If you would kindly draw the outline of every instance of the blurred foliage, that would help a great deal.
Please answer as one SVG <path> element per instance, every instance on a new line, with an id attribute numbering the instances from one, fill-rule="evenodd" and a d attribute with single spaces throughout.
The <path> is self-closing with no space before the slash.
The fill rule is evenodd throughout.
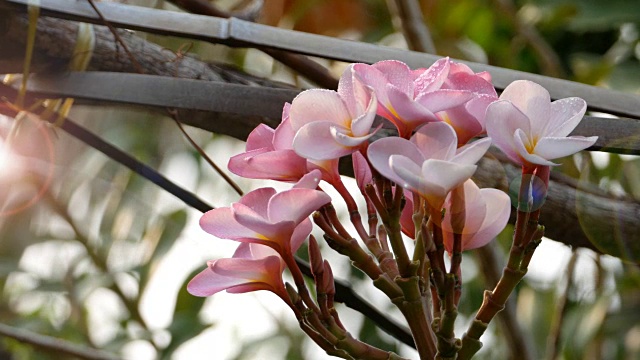
<path id="1" fill-rule="evenodd" d="M 193 274 L 186 276 L 177 294 L 169 323 L 161 328 L 149 328 L 142 307 L 142 298 L 188 222 L 198 214 L 166 199 L 153 185 L 61 133 L 48 129 L 48 135 L 56 145 L 56 164 L 48 164 L 45 149 L 23 147 L 24 156 L 40 164 L 24 180 L 1 184 L 0 207 L 3 211 L 24 203 L 41 185 L 48 168 L 54 166 L 54 179 L 38 203 L 15 214 L 0 217 L 0 322 L 122 354 L 127 345 L 146 343 L 155 357 L 168 360 L 184 344 L 211 326 L 201 316 L 205 301 L 186 294 L 185 284 Z M 554 71 L 569 79 L 640 94 L 640 0 L 424 0 L 419 2 L 439 54 L 498 66 L 545 74 Z M 639 268 L 584 251 L 579 255 L 593 272 L 568 275 L 587 279 L 582 282 L 574 281 L 566 294 L 559 287 L 566 274 L 557 273 L 551 285 L 528 279 L 517 288 L 519 321 L 535 348 L 536 358 L 543 358 L 552 321 L 558 315 L 556 305 L 561 297 L 567 299 L 560 335 L 560 359 L 640 359 Z M 407 47 L 391 20 L 385 0 L 267 0 L 259 21 L 264 23 L 304 31 L 400 47 Z M 183 142 L 174 124 L 157 114 L 121 109 L 102 108 L 91 112 L 80 108 L 70 117 L 81 120 L 109 141 L 157 169 L 167 165 L 178 154 L 198 165 L 185 182 L 211 188 L 212 179 L 197 153 Z M 640 200 L 640 159 L 618 155 L 580 154 L 556 169 L 584 184 L 636 201 Z M 251 72 L 258 68 L 260 75 L 299 85 L 299 77 L 258 52 L 226 48 L 148 34 L 147 38 L 177 52 L 181 48 L 202 59 L 235 64 Z M 302 359 L 308 342 L 296 325 L 274 317 L 275 332 L 243 344 L 235 359 L 251 359 L 266 353 L 264 349 L 276 346 L 285 359 Z M 461 317 L 469 320 L 481 303 L 481 291 L 487 287 L 482 275 L 465 276 Z M 505 330 L 493 322 L 479 359 L 508 359 L 508 347 L 501 335 Z M 355 320 L 361 330 L 352 332 L 375 345 L 392 350 L 403 348 L 378 331 L 368 320 Z M 60 358 L 18 342 L 4 339 L 1 347 L 10 352 L 13 359 L 55 359 Z M 240 10 L 248 1 L 219 0 L 211 3 L 230 10 Z M 140 0 L 128 3 L 176 10 L 169 2 Z M 214 146 L 222 139 L 199 133 L 199 143 Z M 510 231 L 505 231 L 499 240 L 504 252 L 510 239 Z M 352 282 L 360 282 L 362 274 L 356 270 L 349 272 Z M 0 130 L 5 139 L 12 122 L 3 122 Z M 544 62 L 549 58 L 559 59 L 555 69 Z M 341 64 L 324 61 L 326 65 L 339 72 Z M 524 29 L 532 29 L 539 37 L 531 37 Z M 465 255 L 465 262 L 473 264 L 473 258 Z M 22 132 L 29 139 L 28 128 Z"/>

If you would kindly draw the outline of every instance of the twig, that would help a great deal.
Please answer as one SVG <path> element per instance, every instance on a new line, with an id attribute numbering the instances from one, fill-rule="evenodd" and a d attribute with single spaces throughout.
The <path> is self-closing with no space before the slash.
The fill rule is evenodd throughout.
<path id="1" fill-rule="evenodd" d="M 565 274 L 566 278 L 566 282 L 560 297 L 557 301 L 557 305 L 554 318 L 547 338 L 546 353 L 546 360 L 554 360 L 557 358 L 560 347 L 560 343 L 562 332 L 562 327 L 565 316 L 569 293 L 573 285 L 573 273 L 574 273 L 578 257 L 578 253 L 576 249 L 573 249 L 571 257 L 567 265 Z"/>
<path id="2" fill-rule="evenodd" d="M 428 28 L 425 24 L 419 2 L 415 0 L 387 0 L 387 5 L 392 16 L 392 20 L 395 28 L 401 30 L 408 45 L 411 50 L 433 54 L 436 54 L 436 49 L 430 32 Z"/>
<path id="3" fill-rule="evenodd" d="M 99 17 L 103 24 L 108 27 L 110 31 L 113 35 L 116 41 L 121 45 L 134 66 L 139 73 L 144 74 L 144 69 L 140 64 L 135 58 L 126 45 L 119 35 L 116 29 L 111 25 L 109 21 L 106 20 L 100 11 L 96 6 L 92 0 L 87 0 L 96 13 Z"/>
<path id="4" fill-rule="evenodd" d="M 112 354 L 96 349 L 94 349 L 70 342 L 62 339 L 44 335 L 0 323 L 0 335 L 9 338 L 41 348 L 55 352 L 83 359 L 96 360 L 117 360 L 119 358 Z"/>
<path id="5" fill-rule="evenodd" d="M 534 26 L 522 20 L 518 15 L 518 10 L 512 0 L 493 0 L 497 7 L 506 15 L 505 18 L 511 21 L 516 30 L 530 45 L 536 54 L 542 66 L 542 73 L 551 76 L 561 78 L 567 77 L 563 69 L 560 58 L 555 51 L 540 34 Z"/>
<path id="6" fill-rule="evenodd" d="M 169 113 L 180 130 L 190 143 L 198 152 L 203 158 L 225 181 L 228 184 L 235 190 L 237 194 L 241 196 L 244 194 L 242 190 L 227 174 L 222 171 L 222 170 L 206 153 L 190 136 L 186 131 L 180 121 L 178 112 L 171 109 L 167 109 Z"/>
<path id="7" fill-rule="evenodd" d="M 328 70 L 322 66 L 305 56 L 272 49 L 263 49 L 262 51 L 289 67 L 298 72 L 305 77 L 324 88 L 331 89 L 337 89 L 338 80 L 330 74 Z M 227 18 L 231 17 L 231 14 L 219 9 L 210 3 L 202 0 L 168 0 L 176 5 L 192 13 L 196 14 Z"/>
<path id="8" fill-rule="evenodd" d="M 530 360 L 535 358 L 531 338 L 524 333 L 517 320 L 516 309 L 516 298 L 510 297 L 505 306 L 504 310 L 498 314 L 498 321 L 502 328 L 502 332 L 506 338 L 511 354 L 509 358 L 513 359 Z M 499 280 L 504 263 L 503 257 L 499 255 L 499 249 L 494 240 L 485 246 L 475 250 L 476 257 L 480 265 L 481 271 L 485 278 L 486 285 L 490 288 L 495 286 Z"/>

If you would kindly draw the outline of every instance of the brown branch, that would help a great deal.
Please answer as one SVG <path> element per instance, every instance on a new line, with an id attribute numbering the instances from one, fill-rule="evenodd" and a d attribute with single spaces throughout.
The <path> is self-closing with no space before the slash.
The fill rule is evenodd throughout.
<path id="1" fill-rule="evenodd" d="M 583 191 L 574 184 L 551 181 L 548 199 L 543 209 L 540 220 L 546 227 L 546 233 L 548 237 L 572 246 L 585 247 L 601 252 L 623 257 L 634 256 L 635 261 L 640 260 L 640 224 L 637 220 L 640 216 L 640 204 L 636 201 L 617 198 L 591 191 Z M 188 56 L 182 56 L 179 61 L 171 61 L 176 56 L 162 47 L 144 40 L 126 31 L 119 34 L 148 74 L 275 87 L 287 87 L 287 85 L 255 77 L 218 66 L 207 64 Z M 46 18 L 39 19 L 33 68 L 41 72 L 49 72 L 64 69 L 72 56 L 78 24 L 69 21 Z M 180 117 L 187 124 L 244 140 L 252 129 L 262 122 L 275 128 L 281 119 L 256 116 L 252 117 L 234 114 L 193 111 L 180 111 Z M 26 17 L 9 12 L 0 14 L 0 53 L 4 54 L 0 60 L 0 73 L 20 72 L 24 58 L 24 46 L 27 26 Z M 90 64 L 90 70 L 136 72 L 120 47 L 116 47 L 112 34 L 105 27 L 95 26 L 96 40 L 94 55 Z M 505 161 L 483 159 L 475 178 L 481 187 L 494 187 L 506 190 L 509 182 L 521 174 L 519 169 Z"/>
<path id="2" fill-rule="evenodd" d="M 416 51 L 428 53 L 432 54 L 436 54 L 436 49 L 429 30 L 425 24 L 419 2 L 416 0 L 387 0 L 387 6 L 392 17 L 392 22 L 397 31 L 401 31 L 408 45 L 409 49 Z"/>
<path id="3" fill-rule="evenodd" d="M 558 355 L 562 333 L 562 327 L 567 311 L 567 306 L 569 294 L 573 286 L 573 277 L 578 257 L 578 252 L 574 249 L 567 265 L 565 274 L 566 278 L 566 282 L 559 299 L 557 301 L 556 309 L 549 333 L 547 338 L 546 353 L 546 360 L 555 360 Z"/>
<path id="4" fill-rule="evenodd" d="M 532 24 L 525 22 L 518 14 L 518 9 L 512 0 L 492 0 L 496 6 L 512 24 L 520 36 L 528 42 L 541 63 L 542 73 L 551 76 L 560 78 L 567 77 L 563 68 L 559 57 L 552 47 L 547 42 Z"/>
<path id="5" fill-rule="evenodd" d="M 4 324 L 0 323 L 0 336 L 14 339 L 54 353 L 63 354 L 77 358 L 93 360 L 117 360 L 119 357 L 97 349 L 90 348 L 61 339 L 36 333 L 26 330 L 17 328 Z"/>
<path id="6" fill-rule="evenodd" d="M 321 87 L 331 89 L 337 89 L 338 80 L 330 74 L 328 70 L 322 66 L 305 56 L 272 49 L 263 49 L 264 52 L 302 75 Z M 226 18 L 230 18 L 232 14 L 219 9 L 209 2 L 201 0 L 169 0 L 169 1 L 191 13 Z"/>
<path id="7" fill-rule="evenodd" d="M 508 358 L 513 359 L 529 360 L 535 358 L 534 346 L 532 340 L 530 332 L 525 332 L 517 321 L 516 298 L 511 296 L 505 305 L 504 310 L 497 314 L 498 322 L 507 341 L 506 342 L 511 354 Z M 497 243 L 493 241 L 486 246 L 476 249 L 475 253 L 480 266 L 481 272 L 485 279 L 485 284 L 487 288 L 493 288 L 498 282 L 505 264 L 504 255 L 500 253 Z"/>

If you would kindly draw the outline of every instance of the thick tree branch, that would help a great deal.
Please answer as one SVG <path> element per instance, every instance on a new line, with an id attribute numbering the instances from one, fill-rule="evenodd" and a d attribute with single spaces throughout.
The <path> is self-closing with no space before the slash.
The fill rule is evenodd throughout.
<path id="1" fill-rule="evenodd" d="M 640 256 L 640 224 L 637 220 L 640 216 L 640 204 L 635 201 L 615 198 L 591 191 L 582 191 L 579 186 L 554 181 L 550 183 L 549 196 L 541 215 L 541 223 L 545 225 L 548 237 L 572 246 L 586 247 L 597 251 L 624 257 L 635 256 L 635 262 Z M 277 87 L 287 87 L 287 85 L 253 77 L 240 72 L 202 62 L 188 56 L 184 56 L 175 61 L 175 54 L 157 45 L 145 41 L 126 31 L 122 31 L 122 37 L 148 74 Z M 71 56 L 75 42 L 77 23 L 57 19 L 41 18 L 39 22 L 33 68 L 41 72 L 59 71 L 65 68 Z M 275 127 L 280 119 L 209 112 L 181 111 L 179 117 L 191 125 L 244 140 L 249 132 L 262 121 Z M 0 73 L 21 72 L 26 34 L 26 20 L 24 16 L 10 13 L 0 14 L 0 53 L 4 54 L 0 62 Z M 90 66 L 92 70 L 135 72 L 123 51 L 116 46 L 113 37 L 105 27 L 95 26 L 96 36 L 96 49 Z M 506 189 L 509 182 L 519 176 L 519 169 L 507 163 L 485 158 L 481 164 L 476 178 L 481 186 Z"/>
<path id="2" fill-rule="evenodd" d="M 413 50 L 433 54 L 437 52 L 430 32 L 424 21 L 419 2 L 416 0 L 387 0 L 387 6 L 392 16 L 393 24 L 397 31 L 401 31 L 410 49 Z"/>

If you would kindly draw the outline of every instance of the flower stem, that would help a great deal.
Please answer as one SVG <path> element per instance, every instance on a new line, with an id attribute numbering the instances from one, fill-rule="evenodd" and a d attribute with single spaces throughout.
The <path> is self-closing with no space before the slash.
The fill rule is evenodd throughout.
<path id="1" fill-rule="evenodd" d="M 541 210 L 532 211 L 531 205 L 533 204 L 531 192 L 532 183 L 530 181 L 533 177 L 534 172 L 543 182 L 548 187 L 549 169 L 546 165 L 537 167 L 522 167 L 522 179 L 518 199 L 518 208 L 514 234 L 507 264 L 499 281 L 493 291 L 485 291 L 483 303 L 478 311 L 474 320 L 462 338 L 462 347 L 458 354 L 458 360 L 469 360 L 482 346 L 480 338 L 495 315 L 503 309 L 509 296 L 527 272 L 529 262 L 544 233 L 544 227 L 537 224 Z"/>

